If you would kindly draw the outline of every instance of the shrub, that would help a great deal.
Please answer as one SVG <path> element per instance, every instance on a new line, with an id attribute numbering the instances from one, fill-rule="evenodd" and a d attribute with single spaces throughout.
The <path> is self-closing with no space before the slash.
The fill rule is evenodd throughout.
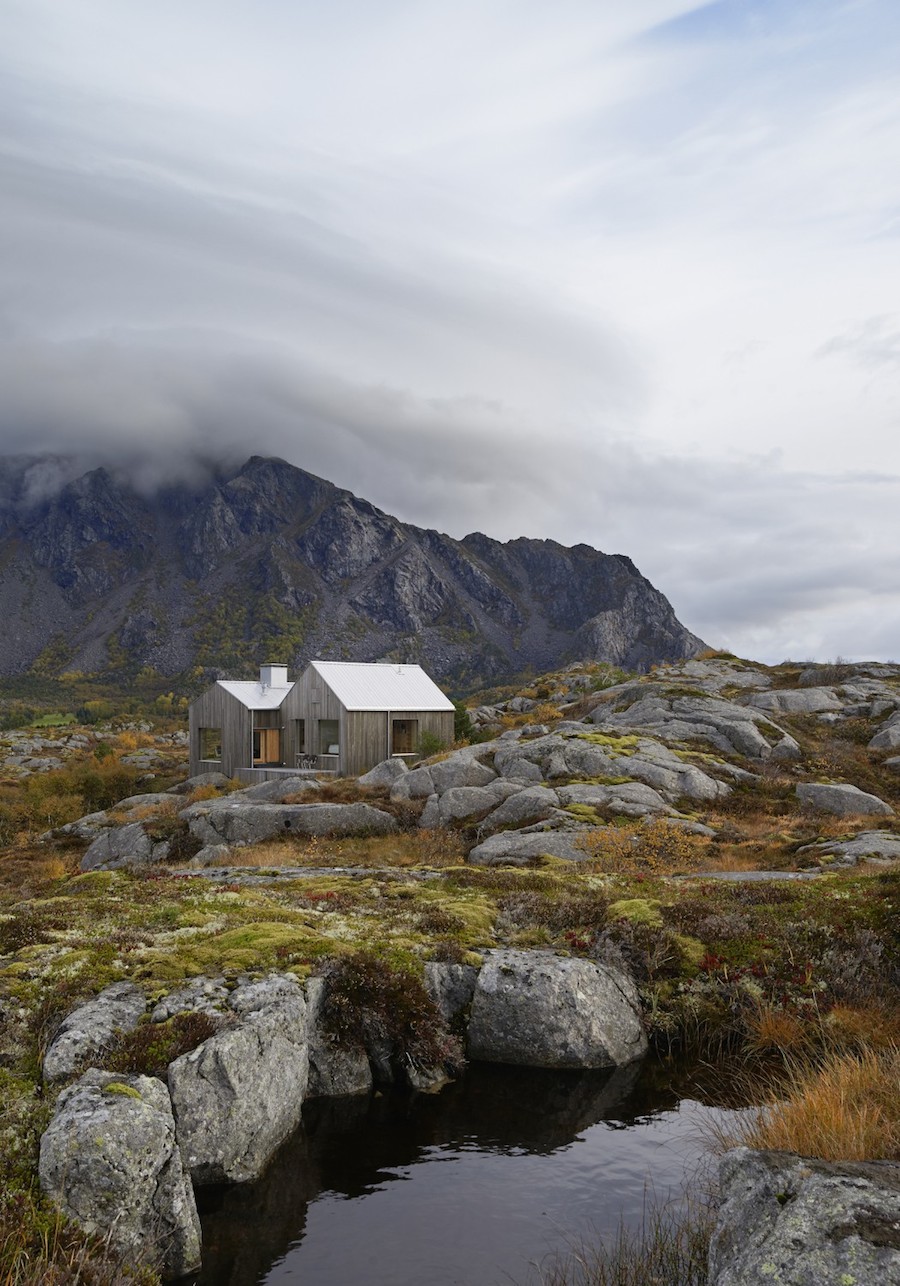
<path id="1" fill-rule="evenodd" d="M 130 1032 L 120 1034 L 102 1057 L 103 1066 L 110 1071 L 135 1075 L 164 1076 L 169 1064 L 183 1054 L 191 1051 L 220 1030 L 225 1020 L 197 1011 L 175 1014 L 171 1019 L 160 1023 L 144 1022 Z"/>
<path id="2" fill-rule="evenodd" d="M 322 1025 L 338 1038 L 373 1049 L 390 1051 L 391 1061 L 401 1067 L 429 1068 L 462 1061 L 459 1046 L 446 1030 L 439 1012 L 420 979 L 408 971 L 392 969 L 385 961 L 365 951 L 328 962 L 323 972 L 327 986 L 321 1014 Z"/>
<path id="3" fill-rule="evenodd" d="M 643 874 L 666 875 L 696 870 L 707 853 L 708 841 L 690 833 L 661 817 L 648 822 L 601 827 L 586 833 L 579 841 L 580 845 L 601 870 L 619 874 L 636 875 Z"/>

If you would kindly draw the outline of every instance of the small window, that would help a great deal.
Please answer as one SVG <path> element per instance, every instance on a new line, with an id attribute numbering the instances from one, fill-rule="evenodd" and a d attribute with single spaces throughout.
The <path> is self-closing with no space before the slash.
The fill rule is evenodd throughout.
<path id="1" fill-rule="evenodd" d="M 392 724 L 392 754 L 412 754 L 416 751 L 418 736 L 418 720 L 404 719 L 393 719 Z"/>
<path id="2" fill-rule="evenodd" d="M 200 759 L 206 761 L 221 761 L 221 728 L 200 728 Z"/>
<path id="3" fill-rule="evenodd" d="M 335 755 L 340 753 L 339 720 L 319 720 L 319 754 Z"/>
<path id="4" fill-rule="evenodd" d="M 306 753 L 307 749 L 306 742 L 305 719 L 297 719 L 295 722 L 295 740 L 296 748 L 298 753 Z"/>

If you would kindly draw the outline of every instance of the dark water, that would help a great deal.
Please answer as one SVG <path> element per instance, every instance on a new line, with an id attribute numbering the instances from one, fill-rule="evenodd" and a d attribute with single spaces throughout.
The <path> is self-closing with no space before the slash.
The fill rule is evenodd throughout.
<path id="1" fill-rule="evenodd" d="M 621 1219 L 638 1224 L 647 1198 L 678 1200 L 686 1179 L 694 1184 L 704 1150 L 701 1126 L 727 1109 L 704 1106 L 660 1081 L 659 1069 L 621 1068 L 613 1074 L 540 1072 L 481 1065 L 437 1095 L 390 1095 L 308 1103 L 301 1131 L 287 1143 L 258 1184 L 199 1191 L 205 1256 L 199 1286 L 250 1286 L 260 1282 L 312 1286 L 502 1286 L 534 1280 L 533 1265 L 581 1240 L 616 1231 Z"/>

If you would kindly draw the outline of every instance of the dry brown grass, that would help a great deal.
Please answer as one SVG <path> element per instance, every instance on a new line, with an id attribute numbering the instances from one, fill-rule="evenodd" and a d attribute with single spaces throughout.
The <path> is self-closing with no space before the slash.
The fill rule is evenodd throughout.
<path id="1" fill-rule="evenodd" d="M 229 865 L 253 867 L 417 867 L 445 867 L 461 865 L 465 859 L 465 847 L 458 833 L 444 830 L 394 833 L 390 835 L 332 839 L 316 837 L 277 840 L 234 850 L 229 858 Z"/>
<path id="2" fill-rule="evenodd" d="M 635 822 L 617 826 L 605 826 L 585 833 L 578 841 L 587 854 L 595 869 L 605 873 L 625 875 L 670 875 L 691 873 L 706 865 L 709 859 L 710 843 L 708 839 L 692 834 L 661 817 L 650 822 Z"/>
<path id="3" fill-rule="evenodd" d="M 770 1101 L 738 1125 L 737 1133 L 726 1140 L 730 1145 L 741 1143 L 753 1148 L 782 1150 L 833 1161 L 900 1160 L 900 1095 L 896 1092 L 900 1074 L 900 1048 L 893 1046 L 887 1049 L 831 1054 L 820 1064 L 797 1060 L 788 1064 L 787 1076 L 770 1095 Z"/>

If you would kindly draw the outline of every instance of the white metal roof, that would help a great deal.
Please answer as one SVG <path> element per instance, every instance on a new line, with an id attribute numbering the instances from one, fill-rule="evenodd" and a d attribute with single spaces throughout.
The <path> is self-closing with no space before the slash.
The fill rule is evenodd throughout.
<path id="1" fill-rule="evenodd" d="M 361 710 L 450 711 L 454 709 L 453 703 L 418 664 L 361 663 L 320 661 L 316 660 L 311 665 L 347 710 Z"/>
<path id="2" fill-rule="evenodd" d="M 217 683 L 245 706 L 252 709 L 274 709 L 279 707 L 294 686 L 293 682 L 281 686 L 263 685 L 258 681 L 225 681 L 221 680 Z"/>

